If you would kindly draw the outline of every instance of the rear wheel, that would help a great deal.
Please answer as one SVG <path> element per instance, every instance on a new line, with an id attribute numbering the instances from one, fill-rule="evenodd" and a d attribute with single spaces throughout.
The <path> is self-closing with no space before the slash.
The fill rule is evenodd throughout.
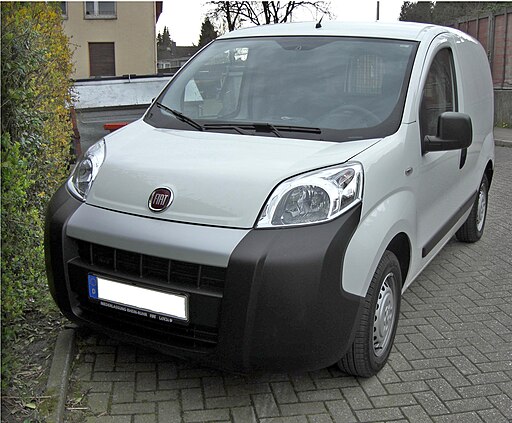
<path id="1" fill-rule="evenodd" d="M 364 301 L 362 315 L 358 325 L 353 343 L 345 355 L 338 363 L 341 370 L 352 375 L 364 377 L 369 377 L 378 373 L 386 363 L 390 353 L 395 335 L 399 316 L 402 280 L 400 266 L 397 258 L 391 251 L 386 251 L 380 261 L 373 277 L 366 297 Z"/>
<path id="2" fill-rule="evenodd" d="M 489 183 L 486 175 L 484 173 L 479 189 L 478 193 L 469 216 L 466 221 L 456 233 L 456 237 L 459 241 L 471 243 L 478 241 L 483 234 L 487 212 Z"/>

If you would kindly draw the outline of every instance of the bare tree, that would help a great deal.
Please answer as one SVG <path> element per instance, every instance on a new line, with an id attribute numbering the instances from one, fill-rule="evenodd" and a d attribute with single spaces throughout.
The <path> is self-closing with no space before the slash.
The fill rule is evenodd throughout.
<path id="1" fill-rule="evenodd" d="M 243 1 L 239 2 L 235 1 L 211 1 L 207 3 L 213 6 L 209 14 L 210 18 L 220 21 L 226 25 L 229 32 L 240 27 L 247 22 L 257 25 L 288 22 L 292 20 L 293 12 L 300 9 L 322 14 L 331 17 L 330 6 L 330 2 L 326 1 L 292 1 L 288 2 L 274 1 Z"/>

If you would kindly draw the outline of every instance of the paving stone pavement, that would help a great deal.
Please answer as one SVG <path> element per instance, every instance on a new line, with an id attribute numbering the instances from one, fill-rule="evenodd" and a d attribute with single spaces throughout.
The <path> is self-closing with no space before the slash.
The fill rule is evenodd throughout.
<path id="1" fill-rule="evenodd" d="M 75 360 L 67 403 L 66 422 L 106 423 L 223 422 L 301 423 L 394 421 L 399 422 L 484 422 L 495 423 L 512 422 L 512 148 L 498 147 L 496 151 L 497 165 L 490 196 L 489 213 L 484 236 L 477 244 L 463 244 L 452 240 L 420 276 L 404 295 L 398 332 L 388 365 L 374 378 L 358 379 L 343 374 L 335 367 L 307 373 L 239 376 L 201 367 L 195 363 L 176 359 L 90 333 L 78 332 L 78 354 Z"/>

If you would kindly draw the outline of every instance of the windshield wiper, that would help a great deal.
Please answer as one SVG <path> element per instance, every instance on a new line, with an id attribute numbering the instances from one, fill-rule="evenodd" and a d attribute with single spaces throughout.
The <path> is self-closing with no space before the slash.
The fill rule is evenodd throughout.
<path id="1" fill-rule="evenodd" d="M 295 126 L 281 125 L 277 125 L 274 127 L 280 131 L 293 132 L 313 133 L 317 134 L 321 134 L 322 132 L 321 128 L 313 127 Z"/>
<path id="2" fill-rule="evenodd" d="M 242 127 L 242 125 L 226 123 L 208 123 L 203 126 L 203 129 L 207 131 L 208 130 L 233 130 L 240 134 L 245 135 L 249 135 Z"/>
<path id="3" fill-rule="evenodd" d="M 158 107 L 170 113 L 174 116 L 179 120 L 188 124 L 196 129 L 200 131 L 204 130 L 203 126 L 191 118 L 185 115 L 179 111 L 168 107 L 163 104 L 159 102 L 156 102 L 157 107 Z"/>
<path id="4" fill-rule="evenodd" d="M 226 130 L 230 129 L 245 135 L 249 135 L 248 131 L 252 130 L 256 132 L 269 132 L 273 133 L 278 137 L 282 137 L 282 132 L 310 133 L 315 134 L 322 134 L 322 129 L 315 127 L 296 126 L 288 125 L 276 125 L 268 123 L 252 123 L 242 122 L 238 123 L 232 122 L 225 122 L 223 123 L 208 123 L 203 126 L 203 130 Z"/>

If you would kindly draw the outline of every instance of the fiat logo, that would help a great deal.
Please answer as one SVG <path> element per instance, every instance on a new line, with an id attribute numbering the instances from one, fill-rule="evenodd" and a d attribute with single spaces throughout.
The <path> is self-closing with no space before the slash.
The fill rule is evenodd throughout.
<path id="1" fill-rule="evenodd" d="M 167 209 L 173 201 L 174 197 L 172 190 L 168 188 L 163 187 L 159 187 L 152 192 L 149 198 L 148 202 L 148 206 L 151 211 L 156 212 L 161 212 Z"/>

